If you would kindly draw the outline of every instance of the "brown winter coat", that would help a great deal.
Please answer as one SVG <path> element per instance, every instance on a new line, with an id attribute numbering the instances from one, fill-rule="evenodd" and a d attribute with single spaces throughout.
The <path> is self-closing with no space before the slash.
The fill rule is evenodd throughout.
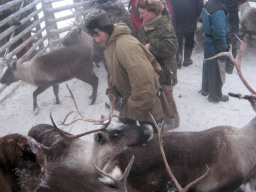
<path id="1" fill-rule="evenodd" d="M 161 72 L 161 66 L 156 61 L 153 55 L 147 50 L 144 47 L 137 39 L 130 35 L 131 31 L 124 23 L 118 23 L 114 28 L 114 30 L 106 44 L 104 54 L 110 77 L 108 93 L 116 94 L 120 94 L 126 98 L 126 102 L 120 111 L 120 115 L 134 120 L 143 121 L 151 121 L 148 112 L 152 113 L 156 120 L 163 118 L 165 113 L 168 116 L 170 112 L 169 108 L 165 109 L 168 105 L 164 94 L 159 97 L 156 94 L 161 87 L 158 80 L 159 75 Z"/>

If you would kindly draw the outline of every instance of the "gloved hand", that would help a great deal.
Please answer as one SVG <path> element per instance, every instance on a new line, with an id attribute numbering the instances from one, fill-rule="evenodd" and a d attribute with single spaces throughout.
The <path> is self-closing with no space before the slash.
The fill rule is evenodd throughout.
<path id="1" fill-rule="evenodd" d="M 202 22 L 198 21 L 197 22 L 196 27 L 196 31 L 202 31 Z"/>
<path id="2" fill-rule="evenodd" d="M 115 110 L 120 111 L 123 107 L 126 102 L 126 98 L 122 96 L 118 96 L 115 100 L 114 107 Z M 111 105 L 112 105 L 112 101 L 114 100 L 110 99 L 114 97 L 113 96 L 109 96 L 110 102 L 106 102 L 105 105 L 106 108 L 110 109 Z"/>

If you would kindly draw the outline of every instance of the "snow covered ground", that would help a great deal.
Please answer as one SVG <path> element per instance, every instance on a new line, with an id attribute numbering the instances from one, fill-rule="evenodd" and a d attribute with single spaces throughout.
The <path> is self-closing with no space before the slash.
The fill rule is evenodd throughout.
<path id="1" fill-rule="evenodd" d="M 248 101 L 232 98 L 226 103 L 221 102 L 217 104 L 208 102 L 206 97 L 201 96 L 198 92 L 200 90 L 202 73 L 203 53 L 201 49 L 197 48 L 193 53 L 194 64 L 188 67 L 178 70 L 178 83 L 174 89 L 174 95 L 180 117 L 180 127 L 172 131 L 201 131 L 219 125 L 229 125 L 240 128 L 246 124 L 255 117 L 255 113 L 252 109 Z M 32 108 L 32 94 L 36 87 L 23 83 L 7 100 L 0 105 L 0 136 L 12 133 L 16 133 L 26 134 L 32 126 L 42 123 L 51 123 L 50 116 L 51 112 L 56 123 L 62 121 L 71 110 L 75 109 L 64 82 L 60 86 L 60 95 L 61 105 L 56 105 L 52 89 L 50 88 L 38 96 L 38 102 L 40 109 L 37 115 L 34 114 Z M 75 97 L 80 109 L 84 116 L 93 119 L 100 119 L 102 115 L 108 116 L 108 109 L 106 109 L 104 104 L 108 99 L 105 94 L 105 90 L 107 86 L 107 82 L 106 72 L 103 66 L 94 69 L 99 78 L 98 96 L 95 105 L 89 105 L 90 102 L 89 97 L 91 93 L 91 87 L 83 82 L 75 79 L 67 82 L 71 89 Z M 251 86 L 256 90 L 256 55 L 255 57 L 256 47 L 249 47 L 245 52 L 242 61 L 242 71 L 246 79 Z M 246 94 L 250 94 L 241 81 L 236 71 L 234 73 L 226 76 L 226 82 L 223 88 L 223 93 L 226 94 L 229 92 Z M 92 123 L 79 121 L 69 126 L 58 126 L 64 129 L 64 130 L 74 134 L 80 133 L 98 127 Z M 15 86 L 11 85 L 0 94 L 0 100 Z M 92 140 L 92 134 L 83 138 L 87 140 Z"/>

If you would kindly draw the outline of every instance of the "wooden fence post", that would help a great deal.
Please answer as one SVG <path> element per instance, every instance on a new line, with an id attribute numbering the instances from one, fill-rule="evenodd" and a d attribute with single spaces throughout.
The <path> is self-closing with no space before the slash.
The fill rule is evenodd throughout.
<path id="1" fill-rule="evenodd" d="M 58 34 L 50 32 L 53 30 L 57 30 L 58 29 L 57 25 L 58 24 L 54 22 L 50 22 L 50 21 L 55 19 L 55 16 L 53 12 L 49 11 L 49 9 L 52 9 L 52 3 L 50 1 L 46 0 L 42 0 L 42 9 L 43 9 L 46 31 L 49 44 L 50 51 L 51 50 L 53 50 L 62 46 L 58 43 L 54 43 L 53 45 L 54 39 L 55 41 L 61 38 L 60 37 Z"/>

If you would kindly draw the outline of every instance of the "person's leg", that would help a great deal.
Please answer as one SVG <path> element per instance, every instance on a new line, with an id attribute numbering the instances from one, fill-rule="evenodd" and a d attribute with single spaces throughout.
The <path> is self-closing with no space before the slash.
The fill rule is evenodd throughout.
<path id="1" fill-rule="evenodd" d="M 217 102 L 222 101 L 224 102 L 228 100 L 228 98 L 226 98 L 226 96 L 223 97 L 221 89 L 222 89 L 222 84 L 219 69 L 217 61 L 217 59 L 212 59 L 214 60 L 207 61 L 208 69 L 208 94 L 209 92 L 208 100 L 211 102 Z"/>
<path id="2" fill-rule="evenodd" d="M 178 41 L 178 52 L 176 54 L 177 68 L 180 69 L 182 65 L 183 53 L 183 33 L 176 33 L 176 34 Z"/>
<path id="3" fill-rule="evenodd" d="M 192 64 L 193 63 L 193 59 L 192 61 L 191 57 L 194 46 L 194 32 L 188 32 L 190 33 L 186 33 L 184 34 L 185 40 L 185 46 L 184 59 L 183 66 L 187 67 L 188 66 Z"/>
<path id="4" fill-rule="evenodd" d="M 202 78 L 202 85 L 200 93 L 201 91 L 201 95 L 206 96 L 208 95 L 208 65 L 206 61 L 203 62 Z"/>
<path id="5" fill-rule="evenodd" d="M 239 32 L 234 29 L 231 28 L 237 28 L 235 27 L 231 25 L 230 24 L 231 30 L 227 35 L 227 43 L 232 45 L 232 54 L 234 58 L 236 58 L 238 45 L 238 41 L 235 35 L 236 34 Z M 228 58 L 226 62 L 226 73 L 231 74 L 233 73 L 234 65 L 234 63 Z"/>
<path id="6" fill-rule="evenodd" d="M 172 128 L 177 128 L 179 126 L 179 122 L 180 120 L 178 112 L 175 101 L 173 97 L 173 87 L 169 85 L 161 85 L 163 89 L 167 99 L 167 101 L 169 105 L 170 110 L 172 114 L 172 116 L 170 117 L 168 117 L 168 122 L 167 122 L 170 126 Z"/>

